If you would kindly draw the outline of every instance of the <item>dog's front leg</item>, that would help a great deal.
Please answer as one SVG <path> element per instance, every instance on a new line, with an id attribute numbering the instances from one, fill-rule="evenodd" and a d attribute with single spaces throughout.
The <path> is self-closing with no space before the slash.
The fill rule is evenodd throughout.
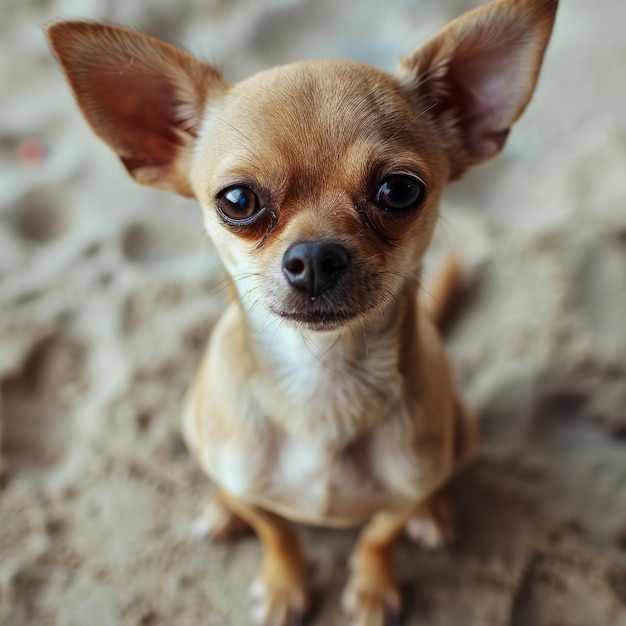
<path id="1" fill-rule="evenodd" d="M 252 608 L 251 612 L 254 622 L 260 626 L 295 626 L 302 623 L 303 616 L 308 609 L 309 597 L 306 579 L 306 561 L 300 539 L 294 527 L 284 519 L 257 507 L 242 502 L 221 490 L 220 495 L 221 501 L 230 511 L 253 529 L 261 542 L 264 552 L 260 572 L 251 587 Z"/>
<path id="2" fill-rule="evenodd" d="M 400 614 L 402 606 L 400 592 L 396 577 L 395 556 L 395 545 L 412 513 L 410 511 L 401 513 L 383 512 L 376 515 L 362 531 L 351 559 L 352 572 L 343 596 L 344 609 L 353 620 L 354 626 L 385 626 Z"/>

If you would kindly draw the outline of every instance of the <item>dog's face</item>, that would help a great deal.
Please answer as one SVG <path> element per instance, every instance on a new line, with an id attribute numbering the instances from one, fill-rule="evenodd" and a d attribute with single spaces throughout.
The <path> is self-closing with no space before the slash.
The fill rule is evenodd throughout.
<path id="1" fill-rule="evenodd" d="M 209 232 L 242 296 L 262 314 L 266 311 L 315 330 L 330 329 L 365 316 L 389 303 L 407 280 L 414 281 L 419 260 L 428 245 L 437 217 L 439 197 L 449 174 L 446 157 L 432 120 L 415 124 L 416 109 L 392 77 L 365 66 L 344 62 L 323 61 L 290 65 L 261 73 L 233 87 L 218 106 L 211 109 L 203 124 L 191 171 L 192 187 L 203 208 Z"/>
<path id="2" fill-rule="evenodd" d="M 455 21 L 404 60 L 395 76 L 356 63 L 329 61 L 298 63 L 265 71 L 235 85 L 227 84 L 216 69 L 169 45 L 122 28 L 82 22 L 57 23 L 48 28 L 51 43 L 67 74 L 83 112 L 95 130 L 118 154 L 137 181 L 196 197 L 203 208 L 206 226 L 250 314 L 274 315 L 311 330 L 328 331 L 387 309 L 404 286 L 416 282 L 419 261 L 429 244 L 438 215 L 438 205 L 444 185 L 475 164 L 494 156 L 502 148 L 509 130 L 530 99 L 554 19 L 556 0 L 499 0 Z"/>

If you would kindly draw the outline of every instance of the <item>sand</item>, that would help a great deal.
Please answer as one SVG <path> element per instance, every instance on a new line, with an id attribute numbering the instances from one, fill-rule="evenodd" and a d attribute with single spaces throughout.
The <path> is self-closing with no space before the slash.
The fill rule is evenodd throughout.
<path id="1" fill-rule="evenodd" d="M 226 302 L 219 261 L 202 232 L 200 213 L 194 203 L 134 185 L 113 155 L 89 133 L 46 46 L 39 25 L 55 17 L 89 17 L 125 23 L 177 42 L 219 63 L 233 81 L 264 67 L 306 57 L 348 57 L 392 70 L 398 57 L 474 2 L 463 0 L 385 0 L 348 0 L 344 2 L 291 0 L 211 0 L 120 2 L 109 0 L 0 0 L 0 625 L 5 626 L 246 626 L 246 589 L 256 570 L 260 548 L 252 537 L 219 546 L 196 541 L 189 528 L 210 487 L 185 450 L 178 429 L 180 398 L 197 364 L 207 336 Z M 459 383 L 482 424 L 484 440 L 478 460 L 449 490 L 459 510 L 460 538 L 451 549 L 430 554 L 406 542 L 400 547 L 400 570 L 409 605 L 404 624 L 439 626 L 626 626 L 626 176 L 626 4 L 621 0 L 563 1 L 535 100 L 513 133 L 504 155 L 449 188 L 429 268 L 446 249 L 459 249 L 468 271 L 468 288 L 446 338 Z M 338 602 L 355 533 L 302 528 L 311 557 L 318 607 L 312 625 L 344 625 Z"/>

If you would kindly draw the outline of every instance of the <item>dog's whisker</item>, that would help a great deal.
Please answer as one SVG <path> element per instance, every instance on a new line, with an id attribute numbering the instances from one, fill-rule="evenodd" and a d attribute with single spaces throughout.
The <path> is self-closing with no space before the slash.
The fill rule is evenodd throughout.
<path id="1" fill-rule="evenodd" d="M 364 343 L 366 356 L 369 356 L 369 350 L 365 326 L 363 321 L 361 319 L 361 324 L 363 340 Z"/>
<path id="2" fill-rule="evenodd" d="M 240 140 L 237 140 L 242 147 L 249 152 L 249 153 L 254 159 L 253 163 L 257 163 L 262 160 L 262 157 L 254 152 L 250 147 L 253 143 L 249 137 L 239 128 L 234 125 L 221 117 L 214 112 L 210 114 L 216 119 L 226 125 L 237 133 L 246 140 L 246 144 Z"/>
<path id="3" fill-rule="evenodd" d="M 336 344 L 331 345 L 329 349 L 325 351 L 322 355 L 318 354 L 318 347 L 312 339 L 298 329 L 297 331 L 302 339 L 304 344 L 308 350 L 311 355 L 316 359 L 323 368 L 329 371 L 334 373 L 338 373 L 335 369 L 331 367 L 326 363 L 322 360 L 323 356 Z"/>
<path id="4" fill-rule="evenodd" d="M 259 273 L 243 273 L 237 275 L 233 277 L 229 275 L 227 276 L 216 285 L 211 288 L 207 294 L 209 298 L 213 297 L 220 293 L 224 290 L 235 284 L 235 283 L 250 277 L 259 276 Z"/>
<path id="5" fill-rule="evenodd" d="M 241 304 L 247 300 L 252 293 L 258 289 L 260 289 L 260 285 L 255 285 L 257 286 L 254 286 L 242 293 L 239 297 L 234 300 L 235 303 L 240 304 Z"/>
<path id="6" fill-rule="evenodd" d="M 261 299 L 260 297 L 255 299 L 249 309 L 250 316 L 251 315 L 252 315 L 261 301 Z"/>
<path id="7" fill-rule="evenodd" d="M 439 103 L 436 102 L 427 107 L 408 121 L 393 134 L 389 140 L 390 141 L 394 139 L 407 128 L 417 121 L 417 120 L 437 106 Z"/>
<path id="8" fill-rule="evenodd" d="M 410 276 L 398 271 L 390 270 L 386 270 L 381 273 L 393 275 L 398 277 L 418 288 L 421 288 L 421 283 L 417 275 L 414 277 Z"/>
<path id="9" fill-rule="evenodd" d="M 328 354 L 335 348 L 342 338 L 343 336 L 343 329 L 341 329 L 337 336 L 337 337 L 333 343 L 320 355 L 320 358 L 323 358 Z"/>
<path id="10" fill-rule="evenodd" d="M 272 345 L 277 334 L 285 322 L 286 321 L 282 318 L 278 318 L 278 323 L 273 335 L 272 336 L 269 343 L 268 347 L 268 351 L 272 352 L 271 351 Z"/>
<path id="11" fill-rule="evenodd" d="M 266 310 L 261 329 L 259 335 L 263 336 L 271 324 L 275 322 L 277 318 L 273 315 L 271 311 Z"/>
<path id="12" fill-rule="evenodd" d="M 258 159 L 248 148 L 240 139 L 236 139 L 237 143 L 250 152 L 250 155 L 246 155 L 239 152 L 232 151 L 232 150 L 223 149 L 220 151 L 224 154 L 227 154 L 236 158 L 253 166 L 256 166 L 258 163 Z"/>
<path id="13" fill-rule="evenodd" d="M 438 224 L 441 224 L 441 229 L 448 242 L 454 240 L 454 229 L 450 222 L 446 216 L 440 213 L 438 220 Z"/>

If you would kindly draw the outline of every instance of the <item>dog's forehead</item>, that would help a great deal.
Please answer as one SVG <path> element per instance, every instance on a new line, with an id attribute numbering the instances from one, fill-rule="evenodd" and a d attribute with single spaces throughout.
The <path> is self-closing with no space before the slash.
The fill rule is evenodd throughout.
<path id="1" fill-rule="evenodd" d="M 218 137 L 237 135 L 233 142 L 248 144 L 248 147 L 273 145 L 280 151 L 298 150 L 298 141 L 310 151 L 315 147 L 335 151 L 357 139 L 367 137 L 374 141 L 385 135 L 389 137 L 411 118 L 412 112 L 410 104 L 401 93 L 399 86 L 391 75 L 361 64 L 344 61 L 312 61 L 286 65 L 261 72 L 233 86 L 213 121 L 212 128 Z"/>
<path id="2" fill-rule="evenodd" d="M 399 86 L 391 75 L 368 66 L 348 61 L 323 60 L 296 63 L 278 67 L 261 72 L 234 86 L 229 107 L 233 115 L 245 116 L 253 126 L 270 129 L 280 135 L 282 129 L 291 135 L 301 129 L 337 133 L 336 139 L 348 137 L 373 125 L 377 127 L 410 114 L 410 106 L 400 92 Z"/>
<path id="3" fill-rule="evenodd" d="M 414 151 L 417 144 L 432 144 L 432 130 L 409 128 L 416 116 L 416 111 L 394 76 L 368 66 L 346 61 L 308 61 L 282 66 L 261 72 L 231 87 L 224 100 L 214 107 L 209 106 L 197 162 L 202 164 L 203 176 L 210 172 L 220 179 L 265 179 L 274 187 L 301 174 L 301 178 L 318 182 L 326 180 L 331 172 L 335 176 L 344 171 L 353 178 L 357 170 L 365 171 L 376 160 L 381 161 L 388 155 Z M 415 138 L 423 134 L 423 142 Z"/>

